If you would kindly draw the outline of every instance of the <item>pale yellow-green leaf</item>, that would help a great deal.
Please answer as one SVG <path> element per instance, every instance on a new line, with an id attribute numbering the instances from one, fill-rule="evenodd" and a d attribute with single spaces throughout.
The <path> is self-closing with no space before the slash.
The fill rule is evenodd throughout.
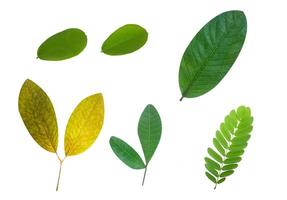
<path id="1" fill-rule="evenodd" d="M 50 152 L 56 153 L 58 144 L 58 129 L 56 117 L 54 109 L 52 104 L 49 98 L 45 92 L 36 84 L 30 80 L 26 80 L 23 85 L 20 92 L 19 97 L 18 105 L 20 114 L 26 127 L 33 138 L 41 147 Z"/>
<path id="2" fill-rule="evenodd" d="M 75 109 L 72 114 L 69 120 L 66 128 L 65 139 L 65 152 L 66 156 L 70 156 L 79 154 L 83 152 L 89 148 L 94 142 L 99 134 L 103 124 L 104 116 L 104 102 L 102 94 L 99 93 L 88 97 L 81 101 Z"/>

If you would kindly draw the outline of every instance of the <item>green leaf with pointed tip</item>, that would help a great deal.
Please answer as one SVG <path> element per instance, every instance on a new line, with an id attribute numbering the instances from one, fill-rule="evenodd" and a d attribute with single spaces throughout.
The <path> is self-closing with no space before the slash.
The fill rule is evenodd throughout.
<path id="1" fill-rule="evenodd" d="M 222 183 L 225 179 L 225 177 L 229 176 L 234 173 L 234 169 L 238 167 L 238 163 L 242 160 L 241 156 L 244 154 L 244 150 L 247 146 L 247 143 L 250 138 L 250 133 L 252 130 L 252 125 L 253 119 L 250 108 L 244 106 L 240 106 L 237 110 L 233 110 L 224 118 L 224 122 L 220 124 L 220 130 L 216 131 L 216 135 L 213 140 L 213 144 L 216 149 L 208 148 L 208 153 L 210 157 L 205 157 L 205 164 L 206 170 L 206 175 L 210 180 L 216 184 Z M 244 123 L 244 126 L 241 124 Z"/>
<path id="2" fill-rule="evenodd" d="M 195 36 L 185 51 L 180 64 L 179 77 L 179 84 L 182 95 L 182 98 L 185 97 L 191 98 L 200 96 L 206 93 L 212 89 L 223 79 L 234 63 L 240 52 L 244 42 L 247 30 L 247 23 L 245 15 L 242 11 L 228 11 L 217 16 L 207 23 Z"/>
<path id="3" fill-rule="evenodd" d="M 217 183 L 218 184 L 219 184 L 223 183 L 226 179 L 227 178 L 222 178 L 218 180 Z"/>
<path id="4" fill-rule="evenodd" d="M 134 24 L 128 24 L 121 27 L 111 34 L 105 41 L 102 46 L 102 52 L 109 55 L 122 55 L 131 53 L 141 48 L 146 42 L 148 38 L 148 34 L 146 30 L 142 27 L 138 25 Z"/>
<path id="5" fill-rule="evenodd" d="M 214 159 L 219 162 L 222 162 L 223 161 L 221 155 L 220 156 L 217 152 L 210 148 L 208 148 L 208 154 Z"/>
<path id="6" fill-rule="evenodd" d="M 145 168 L 145 165 L 143 161 L 137 152 L 129 145 L 125 142 L 119 138 L 112 136 L 109 142 L 111 147 L 113 151 L 119 159 L 125 163 L 125 164 L 134 169 L 141 169 Z"/>
<path id="7" fill-rule="evenodd" d="M 148 105 L 147 105 L 140 117 L 138 125 L 138 134 L 144 154 L 146 162 L 146 166 L 148 164 L 152 157 L 160 141 L 162 128 L 160 116 L 158 112 L 154 106 L 150 104 Z"/>
<path id="8" fill-rule="evenodd" d="M 102 94 L 98 93 L 90 96 L 81 101 L 77 106 L 72 113 L 70 117 L 67 125 L 66 130 L 64 141 L 65 152 L 66 156 L 70 156 L 77 155 L 85 151 L 94 143 L 98 136 L 101 130 L 103 124 L 104 118 L 104 102 Z"/>
<path id="9" fill-rule="evenodd" d="M 209 173 L 207 172 L 205 173 L 206 175 L 212 182 L 217 183 L 216 178 L 212 175 Z"/>
<path id="10" fill-rule="evenodd" d="M 220 177 L 223 177 L 221 178 L 226 177 L 231 175 L 235 172 L 233 170 L 228 170 L 230 171 L 225 171 L 220 174 Z"/>
<path id="11" fill-rule="evenodd" d="M 23 85 L 20 92 L 19 96 L 18 105 L 20 114 L 25 125 L 30 134 L 33 138 L 41 147 L 50 152 L 56 153 L 58 144 L 58 130 L 57 121 L 54 109 L 52 103 L 49 98 L 47 94 L 36 84 L 30 80 L 26 80 Z"/>
<path id="12" fill-rule="evenodd" d="M 58 61 L 68 59 L 78 55 L 79 54 L 84 50 L 87 44 L 87 37 L 83 31 L 79 29 L 75 28 L 70 28 L 56 34 L 50 37 L 42 43 L 38 49 L 37 54 L 38 58 L 49 61 Z"/>

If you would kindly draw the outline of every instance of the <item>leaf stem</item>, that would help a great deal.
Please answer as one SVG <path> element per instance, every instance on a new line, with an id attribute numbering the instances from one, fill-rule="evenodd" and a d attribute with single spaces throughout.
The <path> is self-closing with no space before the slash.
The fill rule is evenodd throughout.
<path id="1" fill-rule="evenodd" d="M 60 180 L 62 168 L 62 163 L 64 163 L 60 161 L 59 175 L 58 176 L 57 182 L 56 191 L 58 191 L 59 187 Z"/>
<path id="2" fill-rule="evenodd" d="M 62 160 L 56 152 L 56 154 L 58 159 L 60 163 L 59 172 L 57 182 L 56 191 L 58 191 L 60 182 L 62 167 L 63 163 L 66 157 L 65 156 Z"/>
<path id="3" fill-rule="evenodd" d="M 217 182 L 214 187 L 214 191 L 217 187 Z"/>
<path id="4" fill-rule="evenodd" d="M 142 182 L 142 186 L 144 186 L 145 179 L 147 170 L 147 165 L 146 165 L 143 178 Z"/>
<path id="5" fill-rule="evenodd" d="M 183 95 L 180 99 L 180 101 L 182 101 L 184 97 Z"/>

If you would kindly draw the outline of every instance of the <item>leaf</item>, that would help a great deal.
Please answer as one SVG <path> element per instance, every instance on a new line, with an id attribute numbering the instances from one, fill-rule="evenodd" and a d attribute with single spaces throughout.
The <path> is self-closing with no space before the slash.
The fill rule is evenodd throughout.
<path id="1" fill-rule="evenodd" d="M 56 153 L 58 144 L 58 130 L 57 121 L 54 109 L 52 104 L 49 98 L 45 92 L 37 85 L 32 81 L 27 79 L 24 83 L 20 91 L 18 105 L 20 114 L 25 125 L 30 134 L 33 138 L 41 147 L 50 152 Z"/>
<path id="2" fill-rule="evenodd" d="M 134 169 L 141 169 L 145 168 L 145 165 L 143 161 L 139 155 L 132 147 L 122 140 L 116 137 L 112 136 L 110 139 L 110 145 L 113 151 L 117 156 L 120 160 L 122 160 L 125 164 Z"/>
<path id="3" fill-rule="evenodd" d="M 89 148 L 94 142 L 99 134 L 103 124 L 104 116 L 104 102 L 102 94 L 98 92 L 98 94 L 93 95 L 86 98 L 80 102 L 71 115 L 66 128 L 65 139 L 65 152 L 66 156 L 71 156 L 79 154 L 83 152 Z"/>
<path id="4" fill-rule="evenodd" d="M 122 140 L 114 136 L 110 138 L 110 145 L 113 151 L 119 159 L 123 161 L 127 165 L 132 168 L 137 169 L 145 169 L 142 184 L 143 187 L 145 179 L 148 165 L 159 143 L 161 135 L 162 128 L 161 121 L 159 114 L 156 109 L 153 105 L 149 104 L 145 108 L 140 117 L 138 125 L 138 134 L 144 154 L 146 163 L 144 163 L 142 159 L 136 151 L 132 147 Z"/>
<path id="5" fill-rule="evenodd" d="M 102 46 L 102 52 L 109 55 L 122 55 L 131 53 L 141 48 L 146 42 L 148 38 L 148 34 L 146 30 L 142 27 L 138 25 L 134 24 L 128 24 L 121 27 L 111 34 L 105 41 Z"/>
<path id="6" fill-rule="evenodd" d="M 152 157 L 160 141 L 162 128 L 161 121 L 159 114 L 156 109 L 153 105 L 150 104 L 146 106 L 146 107 L 141 115 L 138 125 L 138 134 L 144 154 L 145 155 L 146 165 L 148 164 Z"/>
<path id="7" fill-rule="evenodd" d="M 205 157 L 205 159 L 206 175 L 209 179 L 217 185 L 225 181 L 225 177 L 229 176 L 233 174 L 235 169 L 238 167 L 238 163 L 242 160 L 241 156 L 244 154 L 244 150 L 247 146 L 247 143 L 250 138 L 249 132 L 250 133 L 252 129 L 248 128 L 240 128 L 242 123 L 246 123 L 245 127 L 252 127 L 253 118 L 251 114 L 250 108 L 244 106 L 240 106 L 237 110 L 233 110 L 225 117 L 224 121 L 220 126 L 220 131 L 218 130 L 213 140 L 214 149 L 210 148 L 207 150 L 210 157 Z M 227 122 L 230 125 L 226 125 Z"/>
<path id="8" fill-rule="evenodd" d="M 78 55 L 79 54 L 84 50 L 87 44 L 87 37 L 83 31 L 79 29 L 75 28 L 70 28 L 56 34 L 50 37 L 42 43 L 38 49 L 37 53 L 38 57 L 39 58 L 43 60 L 54 61 L 58 61 L 68 59 Z"/>
<path id="9" fill-rule="evenodd" d="M 200 96 L 206 93 L 212 89 L 222 80 L 234 63 L 240 52 L 244 42 L 247 30 L 247 23 L 245 15 L 242 11 L 228 11 L 217 16 L 207 23 L 196 35 L 190 43 L 185 51 L 180 64 L 179 77 L 179 84 L 182 95 L 181 101 L 183 97 L 191 98 Z"/>

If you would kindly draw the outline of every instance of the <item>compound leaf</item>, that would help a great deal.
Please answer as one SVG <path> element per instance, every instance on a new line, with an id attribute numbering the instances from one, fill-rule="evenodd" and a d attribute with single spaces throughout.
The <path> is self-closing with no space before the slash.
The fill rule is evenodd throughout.
<path id="1" fill-rule="evenodd" d="M 179 84 L 182 95 L 181 100 L 184 96 L 190 98 L 200 96 L 206 93 L 215 87 L 225 76 L 237 58 L 240 52 L 244 42 L 247 30 L 247 23 L 245 15 L 242 11 L 228 11 L 217 16 L 207 23 L 196 35 L 190 43 L 185 51 L 180 64 L 179 77 Z"/>
<path id="2" fill-rule="evenodd" d="M 112 136 L 109 142 L 111 147 L 113 151 L 117 156 L 120 160 L 122 160 L 125 164 L 134 169 L 141 169 L 145 168 L 145 165 L 143 161 L 137 152 L 129 145 L 125 142 L 119 138 Z"/>
<path id="3" fill-rule="evenodd" d="M 102 94 L 98 92 L 98 94 L 93 95 L 86 98 L 80 102 L 71 115 L 66 128 L 65 139 L 65 152 L 66 156 L 70 156 L 79 154 L 83 152 L 89 148 L 94 142 L 99 134 L 103 124 L 104 118 L 104 102 Z"/>
<path id="4" fill-rule="evenodd" d="M 58 130 L 57 121 L 54 109 L 52 104 L 47 94 L 36 84 L 30 80 L 26 80 L 22 87 L 19 95 L 18 106 L 20 114 L 25 125 L 30 134 L 33 138 L 41 147 L 50 152 L 56 153 L 58 144 Z"/>
<path id="5" fill-rule="evenodd" d="M 70 28 L 56 34 L 50 37 L 42 43 L 38 49 L 37 54 L 38 58 L 42 59 L 43 60 L 54 61 L 58 61 L 68 59 L 78 55 L 79 54 L 84 50 L 87 44 L 87 37 L 83 31 L 79 29 L 75 28 Z"/>
<path id="6" fill-rule="evenodd" d="M 148 38 L 148 34 L 146 30 L 142 27 L 138 25 L 134 24 L 128 24 L 121 27 L 111 34 L 104 42 L 102 46 L 102 52 L 109 55 L 122 55 L 126 54 L 131 53 L 141 48 L 146 42 Z"/>
<path id="7" fill-rule="evenodd" d="M 247 143 L 250 138 L 249 132 L 250 133 L 252 129 L 253 116 L 252 118 L 250 108 L 244 106 L 240 106 L 236 111 L 232 110 L 228 116 L 226 116 L 224 122 L 220 126 L 220 131 L 218 130 L 214 139 L 213 140 L 213 144 L 216 149 L 209 148 L 207 150 L 210 157 L 205 157 L 206 176 L 213 182 L 217 185 L 225 181 L 225 177 L 232 175 L 234 173 L 234 169 L 238 167 L 238 163 L 242 160 L 241 156 L 244 154 L 244 150 L 247 146 Z M 245 123 L 244 129 L 240 124 Z M 227 122 L 230 125 L 226 125 Z M 221 145 L 222 142 L 225 145 Z"/>

